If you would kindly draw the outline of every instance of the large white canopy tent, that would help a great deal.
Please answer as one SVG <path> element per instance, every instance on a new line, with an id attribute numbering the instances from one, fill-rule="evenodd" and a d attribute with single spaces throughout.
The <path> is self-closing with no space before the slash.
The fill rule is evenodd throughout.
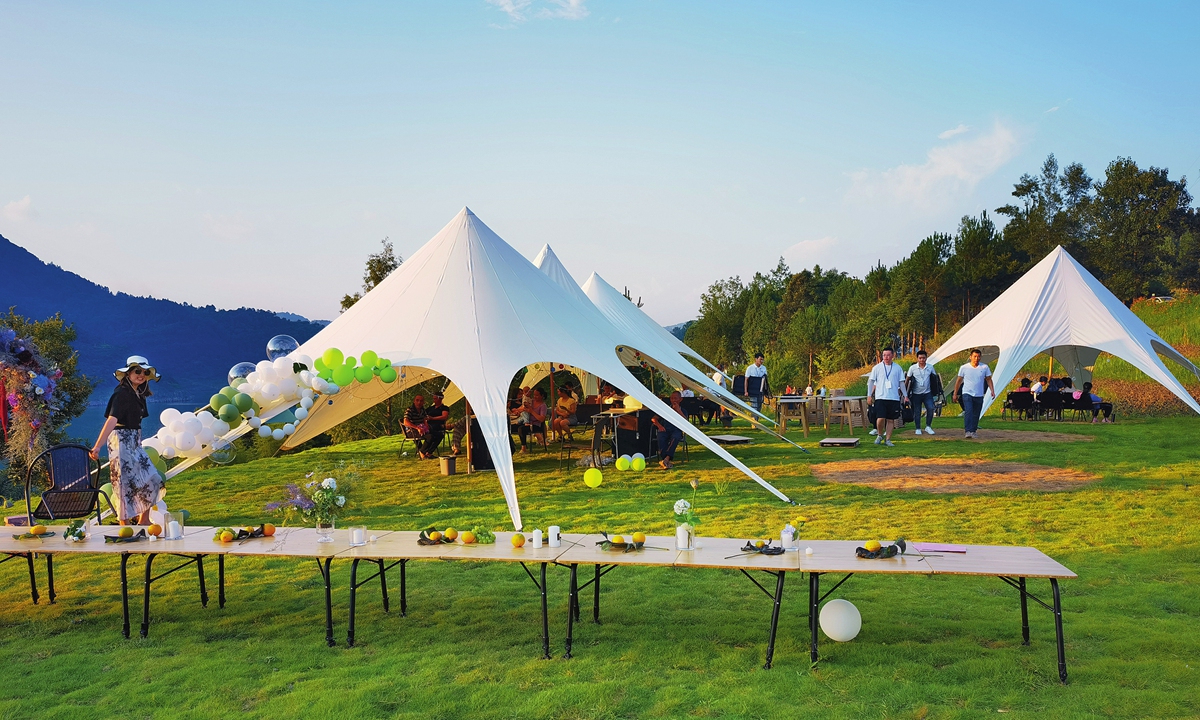
<path id="1" fill-rule="evenodd" d="M 301 347 L 299 352 L 315 357 L 331 346 L 358 357 L 369 348 L 403 368 L 407 378 L 415 367 L 450 378 L 471 405 L 496 468 L 514 527 L 522 527 L 511 458 L 507 404 L 510 381 L 518 370 L 539 362 L 559 362 L 611 380 L 650 409 L 669 419 L 694 439 L 786 502 L 790 500 L 675 412 L 630 375 L 615 351 L 624 341 L 593 307 L 586 306 L 524 258 L 466 208 L 386 279 Z M 315 434 L 357 413 L 334 409 L 342 402 L 353 403 L 359 413 L 368 407 L 369 398 L 353 391 L 324 400 L 330 410 L 314 413 L 296 431 Z"/>
<path id="2" fill-rule="evenodd" d="M 1162 339 L 1060 246 L 1043 259 L 941 346 L 928 359 L 933 364 L 965 350 L 980 347 L 987 361 L 995 358 L 994 383 L 999 390 L 1005 388 L 1026 363 L 1042 352 L 1061 362 L 1079 384 L 1091 380 L 1091 369 L 1101 351 L 1125 360 L 1173 392 L 1190 407 L 1200 414 L 1200 405 L 1159 359 L 1161 354 L 1189 370 L 1200 379 L 1200 369 Z M 992 402 L 985 398 L 984 412 Z"/>

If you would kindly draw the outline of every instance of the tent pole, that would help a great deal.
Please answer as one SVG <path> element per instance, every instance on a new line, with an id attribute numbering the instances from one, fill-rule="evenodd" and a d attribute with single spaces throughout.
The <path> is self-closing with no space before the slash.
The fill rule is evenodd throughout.
<path id="1" fill-rule="evenodd" d="M 465 414 L 464 418 L 465 426 L 466 474 L 470 475 L 472 468 L 472 454 L 471 431 L 471 412 L 470 403 L 464 397 L 464 406 Z"/>

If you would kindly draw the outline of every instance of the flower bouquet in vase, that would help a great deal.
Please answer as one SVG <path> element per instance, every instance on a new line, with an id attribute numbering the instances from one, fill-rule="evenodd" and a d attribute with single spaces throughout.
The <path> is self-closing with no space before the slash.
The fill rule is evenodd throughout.
<path id="1" fill-rule="evenodd" d="M 699 519 L 693 508 L 692 503 L 685 499 L 679 499 L 674 506 L 674 515 L 677 526 L 676 531 L 676 549 L 681 550 L 695 550 L 695 532 Z"/>
<path id="2" fill-rule="evenodd" d="M 346 503 L 345 488 L 339 489 L 337 480 L 331 476 L 321 480 L 310 480 L 303 488 L 291 482 L 287 485 L 288 497 L 284 500 L 268 504 L 265 509 L 277 511 L 282 510 L 289 515 L 297 511 L 307 520 L 314 523 L 319 536 L 318 543 L 331 543 L 337 517 L 344 508 Z"/>

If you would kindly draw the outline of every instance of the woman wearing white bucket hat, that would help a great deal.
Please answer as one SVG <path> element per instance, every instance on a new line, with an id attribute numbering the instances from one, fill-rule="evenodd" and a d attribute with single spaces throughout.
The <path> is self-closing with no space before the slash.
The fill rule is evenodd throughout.
<path id="1" fill-rule="evenodd" d="M 120 500 L 120 524 L 149 524 L 149 513 L 157 501 L 163 484 L 161 477 L 141 445 L 141 421 L 148 416 L 146 398 L 151 395 L 148 384 L 149 379 L 157 381 L 161 378 L 147 359 L 141 356 L 129 356 L 125 367 L 116 370 L 114 374 L 119 383 L 111 397 L 105 412 L 106 421 L 90 454 L 98 461 L 100 449 L 107 443 L 111 483 Z"/>

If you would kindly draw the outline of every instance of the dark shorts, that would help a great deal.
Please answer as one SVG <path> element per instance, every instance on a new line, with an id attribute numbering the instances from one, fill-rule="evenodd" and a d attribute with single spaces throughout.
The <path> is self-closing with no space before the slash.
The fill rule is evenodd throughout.
<path id="1" fill-rule="evenodd" d="M 877 399 L 874 403 L 876 411 L 876 417 L 887 420 L 896 420 L 900 418 L 902 409 L 901 401 L 897 400 Z"/>

